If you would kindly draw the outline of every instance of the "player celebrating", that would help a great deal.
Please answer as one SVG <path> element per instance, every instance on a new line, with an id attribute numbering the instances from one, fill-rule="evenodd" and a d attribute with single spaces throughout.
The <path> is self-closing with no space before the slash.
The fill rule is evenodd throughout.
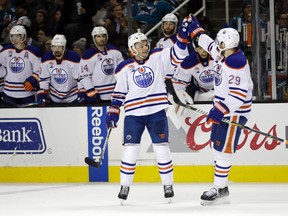
<path id="1" fill-rule="evenodd" d="M 177 32 L 178 18 L 172 13 L 167 13 L 162 19 L 161 27 L 164 37 L 159 40 L 156 44 L 156 47 L 161 48 L 165 48 L 169 47 L 169 48 L 173 46 L 177 40 Z"/>
<path id="2" fill-rule="evenodd" d="M 191 18 L 184 19 L 178 34 L 178 39 L 173 47 L 163 49 L 157 48 L 150 51 L 150 46 L 149 41 L 143 33 L 136 33 L 131 35 L 128 39 L 128 45 L 130 52 L 133 57 L 119 64 L 116 69 L 116 75 L 117 81 L 116 86 L 112 95 L 112 101 L 111 105 L 108 109 L 106 121 L 107 127 L 117 127 L 121 105 L 124 105 L 125 114 L 124 127 L 124 149 L 121 161 L 120 178 L 121 188 L 118 197 L 122 200 L 126 200 L 134 177 L 136 162 L 140 149 L 141 137 L 146 126 L 151 138 L 154 152 L 156 156 L 157 162 L 162 184 L 164 188 L 164 197 L 169 199 L 174 196 L 173 187 L 173 165 L 169 148 L 168 125 L 165 110 L 169 105 L 164 81 L 171 64 L 175 66 L 181 62 L 188 53 L 186 44 L 188 39 Z"/>
<path id="3" fill-rule="evenodd" d="M 207 191 L 205 191 L 201 197 L 201 204 L 205 205 L 217 202 L 229 202 L 228 178 L 231 167 L 231 160 L 236 150 L 241 132 L 241 128 L 235 126 L 231 124 L 226 124 L 221 121 L 223 117 L 239 124 L 244 125 L 247 121 L 251 110 L 253 85 L 250 74 L 250 69 L 248 61 L 243 52 L 238 48 L 239 40 L 239 34 L 234 28 L 227 28 L 221 29 L 217 34 L 215 42 L 208 35 L 203 34 L 203 30 L 195 17 L 193 17 L 193 30 L 190 36 L 197 40 L 199 45 L 209 52 L 216 62 L 215 71 L 215 80 L 214 85 L 215 97 L 213 103 L 213 107 L 210 111 L 207 117 L 207 122 L 213 122 L 210 139 L 213 143 L 213 149 L 215 165 L 214 170 L 214 187 Z"/>
<path id="4" fill-rule="evenodd" d="M 36 47 L 26 44 L 26 31 L 24 27 L 20 25 L 15 25 L 10 31 L 10 40 L 12 44 L 9 44 L 4 47 L 1 52 L 0 63 L 6 68 L 7 72 L 5 79 L 4 86 L 4 93 L 3 100 L 9 104 L 18 105 L 35 102 L 35 93 L 38 87 L 39 83 L 40 54 L 40 50 Z"/>
<path id="5" fill-rule="evenodd" d="M 211 57 L 208 52 L 207 52 L 201 47 L 197 43 L 195 39 L 192 42 L 195 52 L 193 52 L 188 56 L 184 60 L 181 64 L 177 69 L 172 79 L 174 87 L 180 100 L 184 103 L 193 104 L 193 100 L 196 101 L 211 101 L 214 97 L 214 93 L 213 89 L 214 85 L 214 73 L 215 75 L 214 66 L 214 61 Z M 194 91 L 190 93 L 190 89 L 186 89 L 187 86 L 190 86 L 191 82 L 194 82 L 195 89 L 191 89 Z M 189 91 L 189 95 L 188 95 L 186 91 Z M 193 99 L 190 97 L 193 96 Z"/>
<path id="6" fill-rule="evenodd" d="M 67 41 L 64 35 L 56 34 L 53 38 L 51 42 L 51 50 L 43 55 L 41 62 L 40 85 L 40 89 L 37 93 L 37 101 L 43 105 L 46 105 L 49 101 L 49 97 L 53 103 L 71 103 L 77 101 L 77 95 L 78 89 L 77 85 L 78 71 L 77 71 L 80 60 L 79 55 L 75 52 L 70 50 L 66 50 L 66 45 Z"/>
<path id="7" fill-rule="evenodd" d="M 86 92 L 86 94 L 82 94 L 78 99 L 81 103 L 96 103 L 101 99 L 102 101 L 106 101 L 110 103 L 111 99 L 111 95 L 114 89 L 116 81 L 114 74 L 116 66 L 122 61 L 123 61 L 123 57 L 120 51 L 115 47 L 106 43 L 108 39 L 108 35 L 107 30 L 103 27 L 95 27 L 92 31 L 92 35 L 94 46 L 83 53 L 82 58 L 80 62 L 80 72 L 79 77 L 81 85 L 83 85 L 82 91 Z"/>

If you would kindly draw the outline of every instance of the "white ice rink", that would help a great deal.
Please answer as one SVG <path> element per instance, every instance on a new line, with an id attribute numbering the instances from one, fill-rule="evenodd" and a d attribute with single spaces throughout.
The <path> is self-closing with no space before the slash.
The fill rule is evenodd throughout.
<path id="1" fill-rule="evenodd" d="M 184 215 L 195 216 L 201 215 L 214 216 L 257 215 L 261 216 L 266 215 L 288 215 L 288 184 L 256 184 L 231 183 L 229 187 L 231 204 L 214 206 L 200 206 L 200 196 L 203 191 L 210 188 L 212 184 L 184 183 L 178 183 L 174 185 L 175 196 L 169 205 L 163 197 L 163 190 L 160 183 L 153 183 L 146 184 L 140 183 L 136 183 L 132 185 L 128 199 L 121 205 L 117 197 L 120 187 L 118 183 L 98 183 L 76 184 L 0 184 L 0 216 L 47 216 L 103 216 L 107 215 L 124 216 L 136 216 L 141 215 L 150 216 L 171 215 L 180 216 Z"/>

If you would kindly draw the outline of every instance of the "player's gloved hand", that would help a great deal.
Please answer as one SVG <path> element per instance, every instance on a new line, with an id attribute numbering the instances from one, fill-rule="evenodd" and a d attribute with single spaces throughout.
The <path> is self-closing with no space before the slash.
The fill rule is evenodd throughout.
<path id="1" fill-rule="evenodd" d="M 35 88 L 38 87 L 39 84 L 37 75 L 33 75 L 29 77 L 25 80 L 24 85 L 24 87 L 26 91 L 31 91 Z"/>
<path id="2" fill-rule="evenodd" d="M 180 43 L 185 43 L 185 45 L 188 41 L 188 38 L 190 33 L 188 31 L 188 26 L 192 23 L 192 19 L 189 15 L 188 17 L 185 17 L 180 25 L 178 30 L 177 39 Z"/>
<path id="3" fill-rule="evenodd" d="M 184 90 L 177 90 L 176 92 L 179 99 L 182 103 L 187 104 L 192 104 L 194 103 L 193 100 L 189 94 L 188 96 L 188 93 Z"/>
<path id="4" fill-rule="evenodd" d="M 97 95 L 97 90 L 93 88 L 92 89 L 88 89 L 86 92 L 87 98 L 87 103 L 92 104 L 92 103 L 96 103 L 100 101 L 100 97 L 98 93 Z"/>
<path id="5" fill-rule="evenodd" d="M 189 24 L 188 31 L 191 38 L 191 39 L 195 39 L 197 37 L 199 38 L 200 35 L 206 31 L 201 27 L 201 26 L 197 19 L 192 15 L 190 15 L 192 20 L 191 24 Z M 198 41 L 197 42 L 198 44 Z"/>
<path id="6" fill-rule="evenodd" d="M 119 120 L 120 108 L 118 106 L 112 105 L 108 108 L 106 119 L 106 127 L 108 128 L 112 127 L 110 128 L 116 128 Z"/>
<path id="7" fill-rule="evenodd" d="M 39 103 L 39 106 L 44 106 L 48 104 L 49 102 L 48 95 L 48 91 L 43 89 L 39 89 L 41 90 L 37 91 L 36 95 L 37 99 L 37 103 Z"/>
<path id="8" fill-rule="evenodd" d="M 87 95 L 85 90 L 84 89 L 79 91 L 78 92 L 77 99 L 78 103 L 82 104 L 87 103 Z"/>
<path id="9" fill-rule="evenodd" d="M 209 123 L 211 122 L 215 124 L 219 124 L 221 121 L 224 115 L 229 113 L 230 112 L 228 107 L 223 103 L 220 101 L 215 103 L 213 108 L 212 108 L 207 116 L 207 120 L 205 120 Z"/>

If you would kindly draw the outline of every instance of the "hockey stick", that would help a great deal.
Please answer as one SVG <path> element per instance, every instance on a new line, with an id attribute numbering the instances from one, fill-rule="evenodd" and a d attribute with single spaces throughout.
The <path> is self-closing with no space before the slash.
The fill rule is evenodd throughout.
<path id="1" fill-rule="evenodd" d="M 41 102 L 32 102 L 30 103 L 29 103 L 17 105 L 18 108 L 22 108 L 36 106 L 44 104 Z"/>
<path id="2" fill-rule="evenodd" d="M 107 147 L 109 138 L 112 130 L 112 127 L 109 127 L 105 140 L 105 143 L 104 143 L 100 157 L 98 161 L 96 161 L 88 157 L 85 157 L 85 160 L 84 160 L 87 165 L 98 168 L 102 165 L 102 160 L 103 162 L 105 152 Z"/>
<path id="3" fill-rule="evenodd" d="M 209 113 L 205 111 L 198 108 L 196 108 L 188 104 L 185 104 L 181 102 L 174 88 L 171 80 L 166 80 L 165 82 L 169 93 L 171 93 L 176 104 L 180 105 L 181 106 L 197 112 L 203 114 L 207 116 L 208 114 Z M 227 119 L 223 118 L 221 121 L 225 123 L 233 125 L 238 127 L 242 129 L 250 130 L 251 131 L 262 135 L 281 142 L 284 142 L 284 139 L 268 134 L 260 131 L 238 123 L 231 121 Z M 288 140 L 285 140 L 285 143 L 288 144 Z"/>

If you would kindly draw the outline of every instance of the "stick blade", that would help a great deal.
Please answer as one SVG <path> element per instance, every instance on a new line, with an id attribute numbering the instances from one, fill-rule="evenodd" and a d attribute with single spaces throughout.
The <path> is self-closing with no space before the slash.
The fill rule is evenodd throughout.
<path id="1" fill-rule="evenodd" d="M 88 157 L 85 157 L 85 160 L 84 160 L 87 165 L 98 168 L 101 166 L 101 163 L 97 161 L 95 161 L 92 159 Z"/>

